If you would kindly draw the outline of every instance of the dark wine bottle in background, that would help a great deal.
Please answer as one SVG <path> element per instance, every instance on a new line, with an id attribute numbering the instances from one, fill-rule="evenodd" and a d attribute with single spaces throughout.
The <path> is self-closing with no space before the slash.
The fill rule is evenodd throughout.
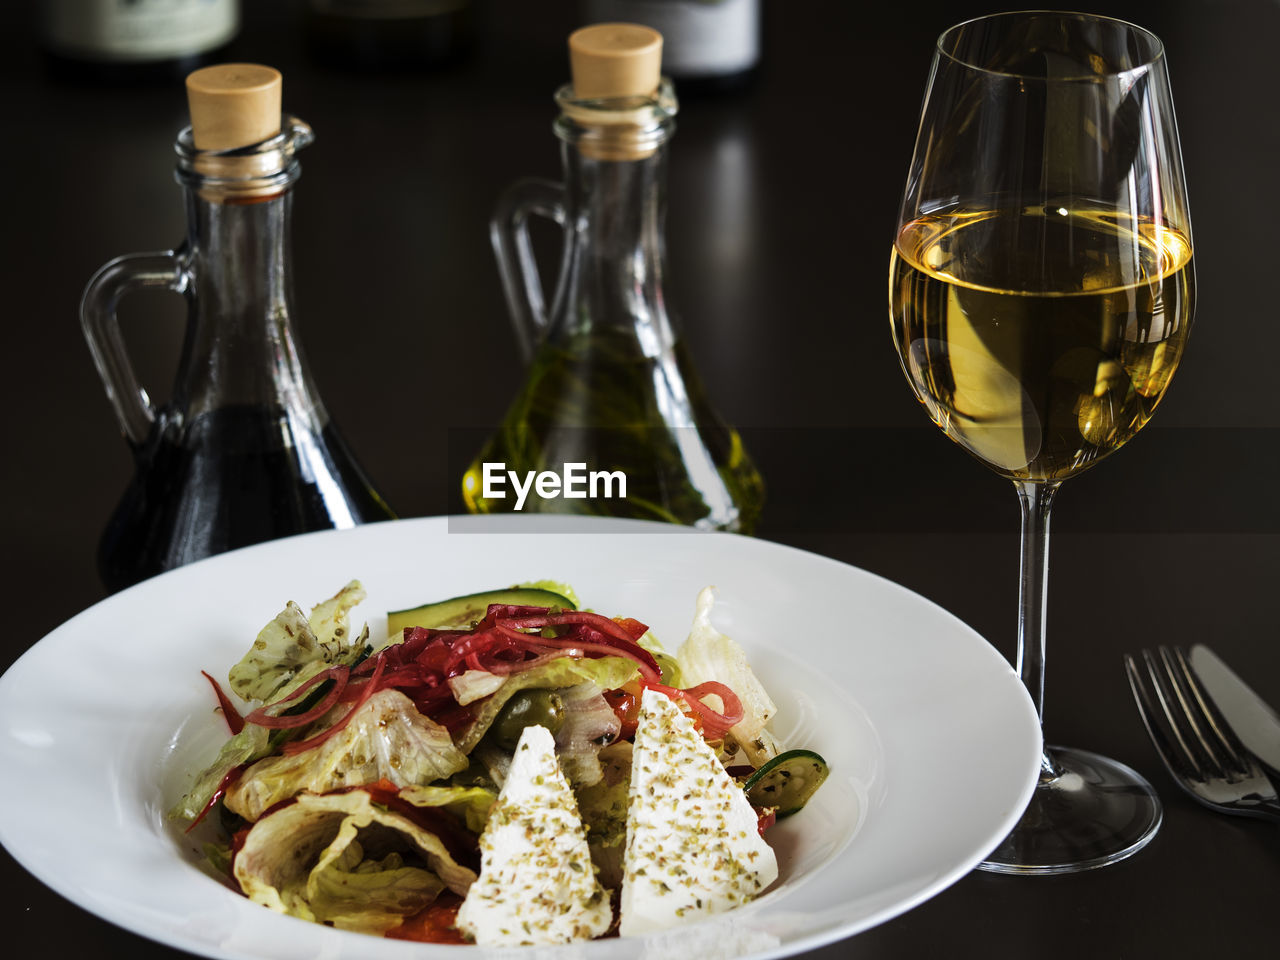
<path id="1" fill-rule="evenodd" d="M 43 0 L 39 5 L 41 42 L 51 69 L 57 76 L 98 81 L 177 81 L 194 69 L 222 58 L 241 27 L 240 0 Z"/>
<path id="2" fill-rule="evenodd" d="M 432 69 L 456 62 L 470 51 L 473 40 L 473 12 L 471 0 L 307 0 L 304 17 L 304 29 L 308 49 L 317 60 L 335 67 L 372 72 Z"/>
<path id="3" fill-rule="evenodd" d="M 656 30 L 663 35 L 663 70 L 675 81 L 682 96 L 731 91 L 746 87 L 757 73 L 761 55 L 760 4 L 757 0 L 583 0 L 581 7 L 586 23 L 615 22 L 640 23 Z"/>

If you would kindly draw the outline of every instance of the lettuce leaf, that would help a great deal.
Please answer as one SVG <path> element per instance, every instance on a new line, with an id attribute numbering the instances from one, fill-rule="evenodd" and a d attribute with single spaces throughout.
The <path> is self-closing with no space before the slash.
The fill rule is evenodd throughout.
<path id="1" fill-rule="evenodd" d="M 485 778 L 492 783 L 500 790 L 505 783 L 513 757 L 512 753 L 501 747 L 482 741 L 473 751 L 470 755 L 472 762 L 472 769 L 478 768 L 483 771 Z"/>
<path id="2" fill-rule="evenodd" d="M 602 689 L 595 682 L 585 682 L 561 691 L 560 695 L 564 709 L 564 723 L 555 735 L 557 758 L 563 773 L 574 786 L 587 785 L 598 782 L 603 775 L 598 755 L 603 745 L 612 742 L 620 732 L 621 722 L 615 712 L 602 695 Z"/>
<path id="3" fill-rule="evenodd" d="M 582 659 L 565 656 L 550 661 L 540 666 L 510 675 L 504 685 L 484 700 L 477 702 L 477 712 L 473 721 L 459 732 L 455 741 L 462 753 L 470 753 L 484 736 L 510 697 L 520 690 L 533 688 L 558 689 L 573 687 L 587 681 L 593 682 L 602 690 L 616 689 L 638 675 L 638 665 L 628 658 L 611 656 L 595 659 Z"/>
<path id="4" fill-rule="evenodd" d="M 587 841 L 601 884 L 612 889 L 619 889 L 622 883 L 632 754 L 632 744 L 628 741 L 619 741 L 604 748 L 597 754 L 603 775 L 595 784 L 575 787 L 579 813 L 587 832 Z"/>
<path id="5" fill-rule="evenodd" d="M 455 746 L 446 729 L 420 713 L 406 695 L 392 688 L 377 692 L 355 713 L 344 729 L 320 745 L 297 754 L 268 757 L 252 765 L 228 791 L 224 801 L 228 808 L 251 821 L 256 820 L 270 807 L 303 791 L 318 793 L 387 779 L 398 787 L 414 784 L 425 785 L 468 767 L 468 758 Z M 340 703 L 331 714 L 334 718 L 350 708 Z"/>
<path id="6" fill-rule="evenodd" d="M 757 767 L 777 753 L 777 745 L 771 734 L 764 728 L 777 709 L 766 690 L 752 671 L 745 654 L 738 644 L 711 624 L 710 617 L 715 598 L 713 588 L 708 587 L 699 592 L 696 603 L 696 613 L 690 633 L 678 651 L 678 657 L 683 686 L 692 687 L 708 681 L 717 681 L 729 687 L 740 698 L 744 717 L 730 729 L 730 733 L 753 765 Z"/>
<path id="7" fill-rule="evenodd" d="M 497 797 L 497 792 L 483 787 L 439 786 L 418 786 L 412 785 L 399 789 L 399 797 L 418 807 L 441 807 L 467 824 L 468 830 L 480 835 L 487 821 L 490 810 Z"/>
<path id="8" fill-rule="evenodd" d="M 233 863 L 233 875 L 248 898 L 275 911 L 347 929 L 381 934 L 427 906 L 445 887 L 464 897 L 476 875 L 453 860 L 440 839 L 403 816 L 376 805 L 368 793 L 358 790 L 321 796 L 303 793 L 296 801 L 265 816 L 250 829 Z"/>
<path id="9" fill-rule="evenodd" d="M 337 844 L 327 850 L 307 880 L 307 907 L 322 921 L 341 928 L 380 934 L 431 903 L 444 888 L 443 882 L 429 871 L 405 865 L 403 856 L 394 850 L 380 860 L 366 859 L 362 845 L 354 837 L 337 852 Z M 341 835 L 352 829 L 349 821 L 343 825 Z"/>
<path id="10" fill-rule="evenodd" d="M 506 681 L 506 677 L 481 670 L 468 670 L 447 680 L 457 704 L 464 706 L 490 695 L 502 687 Z"/>
<path id="11" fill-rule="evenodd" d="M 347 616 L 349 610 L 365 598 L 365 592 L 360 581 L 351 581 L 335 596 L 315 606 L 309 619 L 293 601 L 260 631 L 252 647 L 231 670 L 228 677 L 232 690 L 245 700 L 256 700 L 269 703 L 282 698 L 309 678 L 336 664 L 352 663 L 363 651 L 367 627 L 355 644 L 351 640 Z"/>
<path id="12" fill-rule="evenodd" d="M 202 849 L 206 859 L 220 877 L 226 877 L 231 875 L 233 859 L 232 851 L 227 843 L 211 841 L 203 844 Z"/>
<path id="13" fill-rule="evenodd" d="M 351 642 L 349 633 L 348 612 L 366 598 L 361 581 L 353 580 L 346 585 L 333 597 L 313 607 L 309 619 L 309 625 L 323 649 L 336 649 L 350 646 Z"/>
<path id="14" fill-rule="evenodd" d="M 169 818 L 192 821 L 204 810 L 218 788 L 229 773 L 237 767 L 260 759 L 269 753 L 269 731 L 265 728 L 247 723 L 242 730 L 224 743 L 217 757 L 208 767 L 199 773 L 188 791 L 169 812 Z"/>

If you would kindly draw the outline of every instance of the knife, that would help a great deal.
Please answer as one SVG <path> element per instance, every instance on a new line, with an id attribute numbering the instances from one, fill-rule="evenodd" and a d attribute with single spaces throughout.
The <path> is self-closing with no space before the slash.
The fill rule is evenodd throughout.
<path id="1" fill-rule="evenodd" d="M 1280 772 L 1280 716 L 1212 651 L 1202 644 L 1195 644 L 1190 651 L 1188 660 L 1206 692 L 1246 749 L 1274 771 Z"/>

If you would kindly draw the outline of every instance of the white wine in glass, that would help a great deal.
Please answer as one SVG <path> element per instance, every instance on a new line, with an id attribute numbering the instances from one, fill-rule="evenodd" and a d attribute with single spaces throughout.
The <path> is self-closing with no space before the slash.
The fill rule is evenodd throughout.
<path id="1" fill-rule="evenodd" d="M 1023 520 L 1017 668 L 1042 716 L 1050 505 L 1060 483 L 1118 449 L 1147 423 L 1164 394 L 1185 348 L 1194 308 L 1193 248 L 1177 134 L 1162 45 L 1154 35 L 1128 23 L 1086 15 L 1043 11 L 994 15 L 955 26 L 939 37 L 891 259 L 889 295 L 893 336 L 905 374 L 933 421 L 972 455 L 1017 485 Z M 1086 751 L 1050 746 L 1045 749 L 1040 780 L 1024 819 L 981 866 L 1009 873 L 1066 873 L 1113 863 L 1141 849 L 1160 827 L 1161 807 L 1149 785 L 1127 766 Z"/>

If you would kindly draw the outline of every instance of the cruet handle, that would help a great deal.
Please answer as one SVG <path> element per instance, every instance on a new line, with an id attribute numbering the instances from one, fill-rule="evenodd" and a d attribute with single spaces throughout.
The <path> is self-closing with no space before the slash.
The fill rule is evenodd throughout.
<path id="1" fill-rule="evenodd" d="M 137 289 L 161 288 L 184 294 L 189 286 L 189 275 L 182 257 L 175 251 L 126 255 L 115 258 L 99 269 L 86 286 L 80 305 L 80 316 L 83 331 L 98 371 L 127 440 L 136 448 L 145 443 L 157 413 L 146 392 L 139 383 L 124 343 L 117 316 L 117 306 L 123 296 Z"/>
<path id="2" fill-rule="evenodd" d="M 548 321 L 543 290 L 528 232 L 529 214 L 541 215 L 563 226 L 566 219 L 563 184 L 532 178 L 518 181 L 505 191 L 500 198 L 490 225 L 490 233 L 509 310 L 516 335 L 526 362 L 531 359 L 535 347 L 546 333 Z"/>

